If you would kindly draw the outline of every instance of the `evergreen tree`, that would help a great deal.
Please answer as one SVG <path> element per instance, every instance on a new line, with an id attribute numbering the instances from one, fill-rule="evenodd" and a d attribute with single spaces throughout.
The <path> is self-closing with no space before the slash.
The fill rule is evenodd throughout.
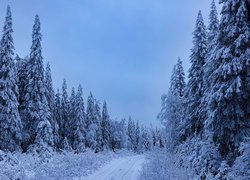
<path id="1" fill-rule="evenodd" d="M 12 26 L 12 17 L 10 8 L 8 5 L 7 10 L 7 14 L 5 20 L 3 31 L 3 35 L 1 40 L 0 55 L 0 114 L 0 150 L 7 151 L 14 151 L 20 149 L 20 144 L 22 136 L 21 135 L 22 126 L 20 116 L 18 110 L 18 102 L 17 98 L 18 94 L 18 89 L 17 89 L 14 62 L 13 56 L 14 52 L 14 48 L 12 34 L 13 31 Z"/>
<path id="2" fill-rule="evenodd" d="M 74 136 L 72 132 L 73 132 L 75 120 L 76 120 L 76 96 L 75 91 L 73 86 L 71 93 L 71 97 L 70 95 L 69 102 L 68 119 L 65 123 L 65 135 L 67 138 L 70 145 L 72 146 L 73 140 Z"/>
<path id="3" fill-rule="evenodd" d="M 27 65 L 27 76 L 28 82 L 25 86 L 24 90 L 25 98 L 25 105 L 23 121 L 25 137 L 24 150 L 26 150 L 29 145 L 34 143 L 37 133 L 38 128 L 37 128 L 39 124 L 50 124 L 50 114 L 46 96 L 44 73 L 43 61 L 41 47 L 41 38 L 42 36 L 40 32 L 40 21 L 38 15 L 35 16 L 35 22 L 33 27 L 32 42 L 31 51 L 29 61 Z M 48 125 L 48 127 L 50 126 L 52 125 Z"/>
<path id="4" fill-rule="evenodd" d="M 47 99 L 50 115 L 50 117 L 49 117 L 52 128 L 54 138 L 55 142 L 55 144 L 58 144 L 59 142 L 59 127 L 57 122 L 55 118 L 55 94 L 53 88 L 51 73 L 51 71 L 49 61 L 46 66 L 45 75 L 45 94 Z"/>
<path id="5" fill-rule="evenodd" d="M 98 137 L 96 137 L 97 143 L 96 152 L 98 152 L 102 150 L 103 144 L 102 130 L 101 125 L 102 124 L 101 121 L 101 112 L 100 107 L 98 101 L 95 100 L 95 112 L 94 114 L 95 120 L 94 120 L 97 127 L 97 132 L 96 136 Z"/>
<path id="6" fill-rule="evenodd" d="M 181 59 L 179 57 L 175 68 L 176 73 L 175 71 L 175 88 L 176 86 L 175 90 L 178 96 L 181 97 L 184 95 L 185 87 L 186 86 L 185 79 L 185 75 Z"/>
<path id="7" fill-rule="evenodd" d="M 250 179 L 250 170 L 249 172 L 250 166 L 250 161 L 249 163 L 250 155 L 250 139 L 248 138 L 246 138 L 241 144 L 239 150 L 240 155 L 237 158 L 232 168 L 232 171 L 230 175 L 231 175 L 231 179 L 235 178 L 236 176 L 239 179 Z"/>
<path id="8" fill-rule="evenodd" d="M 46 159 L 50 157 L 53 150 L 54 145 L 53 130 L 49 121 L 45 119 L 45 120 L 39 122 L 36 131 L 36 135 L 34 143 L 30 146 L 28 152 L 31 153 L 37 154 L 41 157 Z"/>
<path id="9" fill-rule="evenodd" d="M 135 150 L 137 153 L 140 152 L 140 138 L 141 136 L 139 123 L 138 120 L 136 124 L 135 135 Z"/>
<path id="10" fill-rule="evenodd" d="M 57 143 L 58 148 L 62 148 L 62 143 L 64 139 L 63 138 L 64 131 L 63 133 L 63 122 L 64 122 L 62 118 L 62 113 L 61 96 L 58 88 L 56 95 L 55 93 L 55 98 L 54 115 L 54 119 L 58 125 L 58 145 Z"/>
<path id="11" fill-rule="evenodd" d="M 102 126 L 101 124 L 102 131 L 103 145 L 103 149 L 105 150 L 109 150 L 111 146 L 110 144 L 111 138 L 110 140 L 111 136 L 111 131 L 110 133 L 111 129 L 110 129 L 111 127 L 110 120 L 107 107 L 106 101 L 105 100 L 103 104 L 102 115 Z"/>
<path id="12" fill-rule="evenodd" d="M 127 130 L 127 134 L 129 139 L 129 147 L 130 147 L 129 149 L 135 150 L 135 124 L 131 117 L 129 117 Z"/>
<path id="13" fill-rule="evenodd" d="M 171 76 L 170 87 L 167 95 L 165 94 L 162 95 L 162 105 L 161 110 L 157 117 L 165 127 L 168 123 L 168 119 L 170 114 L 172 103 L 176 102 L 178 105 L 178 110 L 174 110 L 178 113 L 182 113 L 182 108 L 181 110 L 182 104 L 182 98 L 184 94 L 185 88 L 186 87 L 184 70 L 182 64 L 182 62 L 180 58 L 179 57 L 176 65 L 174 65 L 173 71 Z M 178 121 L 182 120 L 181 119 L 181 117 L 179 117 L 180 119 L 176 120 Z M 173 100 L 175 102 L 169 102 Z"/>
<path id="14" fill-rule="evenodd" d="M 213 62 L 211 57 L 215 52 L 215 50 L 217 38 L 219 28 L 219 24 L 218 15 L 216 8 L 215 1 L 213 0 L 211 6 L 211 10 L 209 16 L 208 36 L 207 47 L 207 51 L 206 60 L 204 66 L 204 81 L 203 79 L 204 85 L 204 96 L 202 97 L 201 113 L 202 118 L 200 119 L 207 119 L 208 113 L 208 95 L 211 90 L 211 86 L 210 75 L 212 74 L 213 68 L 210 67 L 212 67 L 214 62 Z"/>
<path id="15" fill-rule="evenodd" d="M 217 43 L 214 55 L 211 58 L 212 63 L 211 68 L 212 73 L 209 79 L 211 83 L 211 90 L 208 96 L 209 105 L 208 110 L 209 115 L 205 125 L 212 134 L 214 143 L 219 146 L 219 150 L 222 156 L 230 160 L 233 160 L 236 154 L 241 141 L 247 134 L 249 130 L 249 115 L 247 111 L 247 106 L 249 106 L 249 83 L 248 77 L 249 69 L 249 64 L 250 46 L 250 33 L 248 17 L 248 12 L 246 4 L 246 0 L 223 0 L 220 2 L 224 3 L 221 14 L 221 22 L 219 28 Z"/>
<path id="16" fill-rule="evenodd" d="M 116 121 L 111 121 L 111 147 L 114 152 L 117 149 L 121 149 L 128 148 L 128 138 L 126 128 L 126 120 L 124 119 L 123 118 L 120 122 Z"/>
<path id="17" fill-rule="evenodd" d="M 97 145 L 97 135 L 98 127 L 95 120 L 95 106 L 94 99 L 92 94 L 91 92 L 88 98 L 87 104 L 86 117 L 86 124 L 87 128 L 86 141 L 87 147 L 91 148 L 92 149 L 96 149 Z"/>
<path id="18" fill-rule="evenodd" d="M 83 100 L 83 93 L 81 85 L 79 85 L 78 88 L 77 95 L 76 93 L 75 108 L 75 115 L 72 123 L 72 132 L 73 136 L 72 143 L 72 148 L 77 152 L 83 152 L 85 149 L 85 141 L 86 131 L 85 126 L 86 128 L 85 121 L 84 103 Z"/>
<path id="19" fill-rule="evenodd" d="M 200 110 L 202 97 L 204 96 L 204 67 L 205 59 L 207 51 L 207 34 L 202 15 L 201 11 L 199 11 L 196 23 L 193 40 L 193 45 L 191 57 L 190 62 L 191 60 L 191 67 L 189 70 L 189 76 L 188 74 L 189 79 L 186 90 L 186 95 L 185 93 L 186 100 L 185 104 L 186 104 L 187 115 L 186 120 L 186 135 L 191 137 L 194 133 L 199 134 L 202 130 L 203 126 L 203 122 L 202 115 Z"/>
<path id="20" fill-rule="evenodd" d="M 27 65 L 29 58 L 30 57 L 21 58 L 17 55 L 15 59 L 16 65 L 17 83 L 19 95 L 18 98 L 19 106 L 19 110 L 21 118 L 21 120 L 23 116 L 22 114 L 24 108 L 25 110 L 25 93 L 24 89 L 26 84 L 28 83 L 27 78 Z"/>
<path id="21" fill-rule="evenodd" d="M 141 131 L 141 144 L 142 152 L 148 151 L 152 150 L 152 143 L 153 145 L 152 137 L 150 133 L 147 128 L 142 126 Z"/>
<path id="22" fill-rule="evenodd" d="M 62 86 L 62 90 L 61 107 L 61 113 L 62 119 L 61 123 L 58 124 L 61 126 L 59 126 L 61 134 L 62 139 L 64 139 L 66 137 L 65 132 L 66 132 L 65 127 L 66 129 L 66 124 L 69 120 L 69 102 L 68 97 L 67 86 L 66 79 L 64 79 L 63 82 Z"/>

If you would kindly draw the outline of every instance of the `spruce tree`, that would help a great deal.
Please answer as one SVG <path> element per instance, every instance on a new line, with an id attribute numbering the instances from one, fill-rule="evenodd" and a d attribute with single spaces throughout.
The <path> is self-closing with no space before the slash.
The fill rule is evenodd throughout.
<path id="1" fill-rule="evenodd" d="M 44 120 L 39 122 L 36 131 L 36 136 L 33 144 L 29 147 L 28 152 L 31 153 L 37 154 L 41 157 L 46 159 L 51 157 L 52 150 L 53 152 L 54 142 L 53 129 L 51 126 L 50 122 L 46 119 Z"/>
<path id="2" fill-rule="evenodd" d="M 189 70 L 189 81 L 188 81 L 185 95 L 186 99 L 185 101 L 186 107 L 187 112 L 185 113 L 187 114 L 186 121 L 186 134 L 187 136 L 191 136 L 195 134 L 199 134 L 202 131 L 203 127 L 203 123 L 202 114 L 200 110 L 201 108 L 201 102 L 202 98 L 204 95 L 204 67 L 207 50 L 207 34 L 201 11 L 199 11 L 196 23 L 195 30 L 193 33 L 193 44 L 192 53 L 190 57 L 191 67 Z"/>
<path id="3" fill-rule="evenodd" d="M 58 144 L 59 142 L 59 127 L 57 122 L 55 118 L 55 95 L 53 87 L 51 74 L 51 70 L 49 62 L 48 62 L 46 66 L 45 73 L 45 87 L 46 89 L 45 94 L 47 99 L 50 115 L 50 117 L 49 117 L 52 128 L 54 138 L 55 142 L 55 144 Z"/>
<path id="4" fill-rule="evenodd" d="M 95 119 L 94 121 L 97 127 L 97 132 L 96 136 L 98 137 L 96 137 L 97 143 L 96 152 L 98 152 L 102 150 L 103 144 L 102 130 L 101 125 L 102 125 L 101 120 L 102 120 L 101 116 L 101 112 L 99 104 L 97 100 L 95 100 L 95 111 L 94 115 Z"/>
<path id="5" fill-rule="evenodd" d="M 135 143 L 136 147 L 135 145 L 135 150 L 138 154 L 140 151 L 140 139 L 141 141 L 140 137 L 141 139 L 141 134 L 140 130 L 139 121 L 136 122 L 135 138 Z"/>
<path id="6" fill-rule="evenodd" d="M 237 150 L 242 140 L 249 132 L 249 116 L 247 108 L 249 105 L 249 78 L 248 80 L 249 66 L 250 48 L 250 33 L 246 0 L 222 0 L 223 6 L 221 14 L 221 20 L 215 52 L 211 59 L 212 63 L 211 68 L 212 73 L 209 80 L 211 83 L 211 90 L 208 96 L 209 105 L 208 110 L 209 115 L 205 125 L 212 134 L 214 143 L 219 146 L 220 153 L 225 158 L 229 160 L 233 160 L 237 153 Z"/>
<path id="7" fill-rule="evenodd" d="M 72 147 L 77 153 L 82 152 L 85 150 L 86 132 L 85 126 L 86 128 L 85 121 L 84 103 L 83 100 L 83 93 L 81 85 L 79 85 L 78 88 L 77 95 L 76 93 L 75 108 L 75 115 L 72 123 L 72 132 L 73 136 L 72 141 Z"/>
<path id="8" fill-rule="evenodd" d="M 210 77 L 212 73 L 213 69 L 212 67 L 215 65 L 212 59 L 212 57 L 215 52 L 217 37 L 219 29 L 219 24 L 218 15 L 215 3 L 215 1 L 213 0 L 211 6 L 211 10 L 209 15 L 209 19 L 208 34 L 207 49 L 206 60 L 204 66 L 204 96 L 202 97 L 201 110 L 201 119 L 206 120 L 208 116 L 208 94 L 210 93 L 211 89 L 211 81 Z"/>
<path id="9" fill-rule="evenodd" d="M 175 68 L 176 73 L 175 71 L 175 83 L 177 94 L 180 97 L 184 96 L 185 86 L 186 86 L 185 79 L 185 75 L 182 63 L 182 61 L 179 57 Z"/>
<path id="10" fill-rule="evenodd" d="M 76 120 L 76 96 L 74 88 L 74 86 L 71 91 L 71 95 L 69 99 L 69 102 L 68 119 L 65 123 L 65 135 L 67 138 L 70 145 L 72 146 L 73 140 L 73 136 L 74 136 L 72 132 L 73 132 L 74 121 Z"/>
<path id="11" fill-rule="evenodd" d="M 86 125 L 87 129 L 86 140 L 87 147 L 91 148 L 91 149 L 95 150 L 97 146 L 97 135 L 98 127 L 95 120 L 95 101 L 92 94 L 91 92 L 88 98 L 87 104 L 86 117 Z"/>
<path id="12" fill-rule="evenodd" d="M 103 149 L 105 150 L 109 150 L 111 146 L 110 144 L 111 138 L 110 140 L 111 136 L 111 127 L 109 115 L 107 107 L 107 104 L 105 100 L 103 104 L 102 115 L 102 126 L 101 124 L 102 131 L 103 145 Z"/>
<path id="13" fill-rule="evenodd" d="M 62 110 L 61 99 L 61 95 L 59 91 L 59 90 L 58 88 L 56 95 L 55 93 L 55 98 L 54 115 L 54 119 L 58 125 L 58 141 L 59 141 L 57 145 L 58 148 L 62 148 L 63 136 L 64 132 L 63 131 L 63 122 L 64 122 L 62 118 Z"/>
<path id="14" fill-rule="evenodd" d="M 17 55 L 15 59 L 16 65 L 17 82 L 18 90 L 19 93 L 18 94 L 19 110 L 21 118 L 22 120 L 22 115 L 23 109 L 25 109 L 25 95 L 24 89 L 26 84 L 28 83 L 27 78 L 27 65 L 29 58 L 28 56 L 24 58 L 21 58 Z"/>
<path id="15" fill-rule="evenodd" d="M 20 150 L 20 145 L 22 137 L 21 133 L 22 127 L 20 116 L 18 110 L 18 99 L 17 101 L 18 91 L 16 83 L 16 79 L 17 80 L 15 71 L 13 55 L 14 53 L 14 48 L 12 35 L 13 31 L 12 26 L 12 17 L 10 7 L 9 5 L 7 8 L 7 14 L 5 20 L 3 31 L 3 35 L 0 43 L 0 100 L 0 150 L 7 151 L 13 151 Z"/>
<path id="16" fill-rule="evenodd" d="M 183 110 L 181 109 L 182 105 L 182 98 L 184 95 L 185 87 L 186 89 L 185 77 L 184 68 L 183 70 L 182 62 L 180 58 L 179 57 L 176 65 L 174 65 L 173 71 L 171 76 L 170 85 L 169 89 L 168 94 L 163 94 L 162 97 L 162 101 L 161 110 L 157 117 L 165 127 L 166 125 L 167 127 L 169 115 L 172 108 L 170 107 L 175 104 L 173 104 L 171 103 L 179 104 L 175 107 L 179 109 L 173 110 L 176 111 L 178 113 L 182 113 Z M 181 117 L 179 117 L 180 119 L 176 120 L 178 121 L 182 120 L 181 119 Z M 174 102 L 169 102 L 172 101 Z"/>
<path id="17" fill-rule="evenodd" d="M 36 15 L 35 20 L 34 27 L 33 25 L 32 43 L 30 57 L 27 66 L 27 76 L 28 82 L 25 86 L 24 90 L 25 100 L 24 118 L 23 120 L 25 137 L 24 146 L 24 150 L 27 150 L 27 146 L 34 143 L 35 140 L 40 141 L 36 135 L 38 135 L 38 124 L 50 124 L 45 127 L 51 127 L 50 120 L 50 115 L 49 108 L 46 96 L 45 84 L 44 73 L 43 61 L 41 45 L 41 40 L 42 36 L 40 30 L 41 30 L 39 17 L 40 16 Z"/>
<path id="18" fill-rule="evenodd" d="M 67 86 L 66 79 L 63 80 L 62 89 L 61 106 L 61 114 L 62 118 L 60 124 L 59 122 L 59 126 L 61 134 L 62 139 L 64 139 L 66 137 L 65 132 L 66 132 L 65 127 L 66 129 L 66 123 L 68 122 L 69 118 L 69 102 L 68 97 Z"/>

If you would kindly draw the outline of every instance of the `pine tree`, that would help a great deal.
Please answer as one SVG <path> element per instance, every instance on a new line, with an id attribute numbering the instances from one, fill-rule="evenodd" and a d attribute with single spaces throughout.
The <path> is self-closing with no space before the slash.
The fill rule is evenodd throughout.
<path id="1" fill-rule="evenodd" d="M 188 74 L 189 80 L 187 84 L 186 93 L 185 95 L 186 99 L 185 105 L 186 104 L 187 115 L 186 122 L 186 135 L 191 137 L 194 133 L 198 134 L 202 131 L 203 127 L 203 123 L 202 114 L 200 110 L 202 97 L 204 96 L 204 67 L 205 59 L 207 51 L 207 34 L 202 15 L 201 11 L 199 11 L 196 23 L 195 30 L 193 34 L 193 45 L 191 57 L 190 62 L 191 60 L 191 67 L 189 70 L 189 76 Z"/>
<path id="2" fill-rule="evenodd" d="M 72 123 L 72 132 L 73 136 L 72 143 L 72 148 L 77 152 L 83 152 L 85 149 L 86 130 L 85 127 L 86 127 L 85 122 L 84 101 L 83 103 L 83 93 L 81 85 L 79 85 L 78 88 L 77 95 L 76 93 L 75 108 L 75 115 Z"/>
<path id="3" fill-rule="evenodd" d="M 58 144 L 59 142 L 59 127 L 57 122 L 55 118 L 55 94 L 53 88 L 51 73 L 51 71 L 49 61 L 46 66 L 45 75 L 45 94 L 47 99 L 50 115 L 50 117 L 49 117 L 53 132 L 54 140 L 55 140 L 55 144 Z"/>
<path id="4" fill-rule="evenodd" d="M 109 150 L 111 146 L 110 144 L 111 139 L 109 138 L 111 138 L 111 134 L 110 134 L 111 129 L 110 129 L 111 127 L 109 115 L 107 107 L 107 104 L 105 100 L 103 104 L 102 115 L 102 126 L 101 124 L 102 131 L 103 145 L 103 149 L 105 150 Z"/>
<path id="5" fill-rule="evenodd" d="M 35 139 L 37 140 L 36 136 L 38 132 L 37 133 L 38 128 L 37 128 L 39 124 L 50 124 L 50 114 L 46 96 L 44 73 L 43 61 L 41 47 L 41 38 L 42 36 L 40 32 L 40 23 L 39 16 L 36 14 L 35 21 L 33 28 L 32 41 L 31 51 L 29 61 L 27 65 L 27 76 L 28 82 L 24 88 L 25 100 L 24 118 L 23 120 L 25 137 L 24 150 L 27 150 L 27 146 L 34 143 Z M 46 127 L 51 127 L 51 124 Z"/>
<path id="6" fill-rule="evenodd" d="M 22 138 L 21 134 L 22 126 L 20 116 L 18 110 L 18 102 L 17 98 L 18 94 L 18 91 L 16 83 L 17 80 L 15 71 L 13 55 L 14 48 L 12 34 L 13 31 L 12 26 L 12 17 L 10 7 L 9 5 L 7 8 L 7 14 L 5 20 L 3 31 L 3 35 L 1 40 L 0 57 L 0 100 L 1 98 L 0 105 L 0 149 L 4 151 L 11 151 L 20 150 L 20 143 Z"/>
<path id="7" fill-rule="evenodd" d="M 248 132 L 249 128 L 249 115 L 247 111 L 247 106 L 249 106 L 249 95 L 248 82 L 249 64 L 250 46 L 250 33 L 248 17 L 248 12 L 246 4 L 246 0 L 223 0 L 222 3 L 224 3 L 221 14 L 221 20 L 215 52 L 211 59 L 212 63 L 211 68 L 212 73 L 209 79 L 211 83 L 211 90 L 208 96 L 208 112 L 209 116 L 206 122 L 206 126 L 213 136 L 214 143 L 219 146 L 220 153 L 226 159 L 233 160 L 236 154 L 241 141 Z"/>

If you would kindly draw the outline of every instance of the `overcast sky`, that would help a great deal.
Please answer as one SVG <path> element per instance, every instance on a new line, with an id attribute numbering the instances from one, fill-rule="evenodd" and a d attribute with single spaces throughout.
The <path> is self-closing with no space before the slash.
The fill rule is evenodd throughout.
<path id="1" fill-rule="evenodd" d="M 30 50 L 32 29 L 35 14 L 39 15 L 41 20 L 43 39 L 42 43 L 44 62 L 50 61 L 52 70 L 53 81 L 55 88 L 60 88 L 64 77 L 66 78 L 69 88 L 83 84 L 85 102 L 90 90 L 101 103 L 105 98 L 112 118 L 119 119 L 131 115 L 133 119 L 138 120 L 146 124 L 152 123 L 158 124 L 156 117 L 160 109 L 161 100 L 160 99 L 161 95 L 168 90 L 169 82 L 173 65 L 176 63 L 178 56 L 183 60 L 185 71 L 189 69 L 189 60 L 190 50 L 192 46 L 192 34 L 198 12 L 200 9 L 207 24 L 208 15 L 210 10 L 210 0 L 44 0 L 40 1 L 36 0 L 0 0 L 0 26 L 2 30 L 7 4 L 11 5 L 13 18 L 14 40 L 16 52 L 22 57 L 29 54 Z"/>

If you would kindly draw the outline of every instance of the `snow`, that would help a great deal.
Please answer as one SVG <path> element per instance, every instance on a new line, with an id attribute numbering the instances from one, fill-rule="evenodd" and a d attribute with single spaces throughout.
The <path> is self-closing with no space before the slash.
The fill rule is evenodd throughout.
<path id="1" fill-rule="evenodd" d="M 135 157 L 134 154 L 127 151 L 119 151 L 115 153 L 114 152 L 96 153 L 89 150 L 84 153 L 75 154 L 70 152 L 65 152 L 60 154 L 56 153 L 47 161 L 42 161 L 39 157 L 28 154 L 23 154 L 15 153 L 17 154 L 5 153 L 0 150 L 0 179 L 6 180 L 13 179 L 35 180 L 44 179 L 48 179 L 52 180 L 57 179 L 63 180 L 74 179 L 84 179 L 84 177 L 92 173 L 97 169 L 114 159 L 115 162 L 119 161 L 122 157 L 126 158 Z M 136 158 L 133 159 L 136 160 Z"/>
<path id="2" fill-rule="evenodd" d="M 182 167 L 180 167 L 178 162 L 179 160 L 176 155 L 168 152 L 169 151 L 163 150 L 155 150 L 146 154 L 146 163 L 143 167 L 143 169 L 141 173 L 140 180 L 185 180 L 192 179 L 193 175 L 193 171 Z"/>
<path id="3" fill-rule="evenodd" d="M 138 179 L 140 175 L 140 171 L 142 170 L 142 166 L 145 160 L 145 159 L 144 155 L 135 155 L 137 156 L 132 156 L 124 157 L 116 159 L 111 162 L 107 164 L 91 175 L 90 175 L 86 177 L 83 177 L 79 180 L 134 180 Z"/>

